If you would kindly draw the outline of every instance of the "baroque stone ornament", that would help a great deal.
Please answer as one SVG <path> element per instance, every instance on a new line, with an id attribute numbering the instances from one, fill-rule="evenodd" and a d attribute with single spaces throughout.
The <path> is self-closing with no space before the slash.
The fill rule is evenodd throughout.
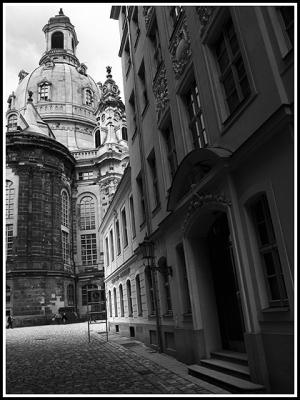
<path id="1" fill-rule="evenodd" d="M 153 91 L 155 98 L 156 102 L 156 106 L 157 120 L 161 119 L 160 118 L 162 113 L 168 104 L 169 102 L 168 89 L 166 75 L 166 71 L 164 63 L 162 63 L 158 72 L 153 82 Z"/>
<path id="2" fill-rule="evenodd" d="M 144 6 L 143 9 L 143 13 L 145 20 L 146 29 L 148 30 L 150 23 L 151 20 L 154 13 L 154 7 L 152 6 Z"/>
<path id="3" fill-rule="evenodd" d="M 173 68 L 175 74 L 175 78 L 178 79 L 181 75 L 191 56 L 192 52 L 191 53 L 190 39 L 187 27 L 185 14 L 183 16 L 176 28 L 173 34 L 171 39 L 169 48 L 172 60 Z"/>
<path id="4" fill-rule="evenodd" d="M 185 219 L 183 223 L 182 229 L 185 230 L 187 224 L 196 209 L 200 208 L 209 203 L 220 204 L 224 206 L 229 207 L 231 206 L 231 201 L 226 198 L 225 195 L 218 193 L 195 193 L 190 202 Z"/>
<path id="5" fill-rule="evenodd" d="M 213 13 L 216 7 L 210 6 L 199 6 L 195 8 L 198 14 L 200 22 L 202 26 L 201 35 L 203 32 L 203 31 L 210 20 Z"/>

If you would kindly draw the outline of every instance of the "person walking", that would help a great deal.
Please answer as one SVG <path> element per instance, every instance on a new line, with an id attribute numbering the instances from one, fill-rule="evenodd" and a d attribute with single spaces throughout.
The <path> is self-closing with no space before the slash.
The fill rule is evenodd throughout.
<path id="1" fill-rule="evenodd" d="M 13 328 L 13 317 L 10 315 L 9 315 L 7 320 L 8 324 L 8 328 L 14 329 Z"/>
<path id="2" fill-rule="evenodd" d="M 65 311 L 62 316 L 62 322 L 65 324 L 67 320 L 67 317 Z"/>

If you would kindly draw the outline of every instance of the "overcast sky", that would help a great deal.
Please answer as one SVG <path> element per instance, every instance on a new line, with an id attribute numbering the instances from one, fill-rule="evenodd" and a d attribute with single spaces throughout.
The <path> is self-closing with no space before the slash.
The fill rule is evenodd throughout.
<path id="1" fill-rule="evenodd" d="M 80 62 L 84 63 L 88 66 L 87 73 L 97 82 L 104 82 L 106 78 L 106 66 L 112 66 L 112 74 L 121 91 L 121 96 L 124 102 L 123 91 L 123 83 L 120 57 L 118 55 L 120 45 L 119 26 L 117 20 L 110 19 L 111 4 L 83 3 L 5 3 L 4 8 L 4 68 L 5 76 L 4 88 L 5 103 L 11 91 L 15 91 L 18 84 L 18 72 L 23 69 L 29 73 L 39 65 L 39 61 L 46 48 L 44 33 L 41 29 L 48 23 L 48 19 L 58 14 L 60 7 L 69 18 L 75 29 L 79 43 L 76 54 Z"/>

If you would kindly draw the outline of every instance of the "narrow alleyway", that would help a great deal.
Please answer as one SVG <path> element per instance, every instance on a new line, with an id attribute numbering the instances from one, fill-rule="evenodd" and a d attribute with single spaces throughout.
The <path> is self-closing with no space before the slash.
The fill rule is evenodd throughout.
<path id="1" fill-rule="evenodd" d="M 177 362 L 170 357 L 156 353 L 139 342 L 124 338 L 111 333 L 107 342 L 105 333 L 100 331 L 105 329 L 98 324 L 91 325 L 91 340 L 88 342 L 87 323 L 19 328 L 6 330 L 6 394 L 157 394 L 198 394 L 227 393 L 220 389 L 187 375 L 181 363 Z"/>

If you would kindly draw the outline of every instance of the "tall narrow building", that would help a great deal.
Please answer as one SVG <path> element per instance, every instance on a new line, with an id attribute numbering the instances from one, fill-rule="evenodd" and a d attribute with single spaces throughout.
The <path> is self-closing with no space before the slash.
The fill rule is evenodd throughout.
<path id="1" fill-rule="evenodd" d="M 76 55 L 78 41 L 75 29 L 61 8 L 58 14 L 50 19 L 43 29 L 45 36 L 45 51 L 42 55 L 38 67 L 31 72 L 20 71 L 18 87 L 8 98 L 6 142 L 7 146 L 6 191 L 6 259 L 7 263 L 6 310 L 14 316 L 16 325 L 47 323 L 59 309 L 68 307 L 82 317 L 86 315 L 91 288 L 104 289 L 103 274 L 103 251 L 98 228 L 124 171 L 128 161 L 127 131 L 124 105 L 120 97 L 120 91 L 112 76 L 111 67 L 107 67 L 107 75 L 104 83 L 97 83 L 87 73 L 87 66 L 79 61 Z"/>
<path id="2" fill-rule="evenodd" d="M 129 136 L 130 168 L 126 172 L 100 227 L 107 255 L 105 259 L 105 285 L 109 302 L 109 325 L 111 330 L 137 339 L 188 364 L 190 373 L 221 385 L 234 392 L 253 393 L 264 390 L 269 393 L 292 393 L 294 382 L 293 358 L 294 330 L 294 217 L 293 210 L 294 186 L 293 163 L 294 142 L 293 123 L 294 91 L 294 7 L 290 5 L 270 6 L 123 6 L 112 6 L 111 18 L 118 21 L 120 32 L 120 48 Z M 235 379 L 237 373 L 244 381 L 242 386 Z M 118 246 L 110 246 L 116 237 Z"/>

